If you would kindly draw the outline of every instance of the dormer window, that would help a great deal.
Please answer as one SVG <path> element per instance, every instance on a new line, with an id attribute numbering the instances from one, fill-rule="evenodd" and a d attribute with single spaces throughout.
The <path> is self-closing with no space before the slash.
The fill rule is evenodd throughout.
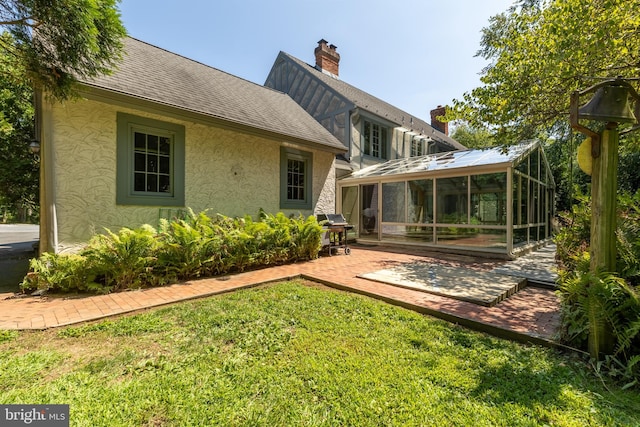
<path id="1" fill-rule="evenodd" d="M 374 122 L 363 120 L 363 152 L 365 155 L 385 160 L 388 159 L 387 149 L 390 133 L 389 128 Z"/>

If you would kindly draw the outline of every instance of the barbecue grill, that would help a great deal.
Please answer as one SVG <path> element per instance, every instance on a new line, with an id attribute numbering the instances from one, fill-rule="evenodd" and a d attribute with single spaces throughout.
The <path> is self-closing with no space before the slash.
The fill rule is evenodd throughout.
<path id="1" fill-rule="evenodd" d="M 318 214 L 317 219 L 325 231 L 322 240 L 323 249 L 327 249 L 329 256 L 331 256 L 334 249 L 344 248 L 344 253 L 349 256 L 350 252 L 350 249 L 347 244 L 347 231 L 354 229 L 353 225 L 348 224 L 345 218 L 342 214 Z"/>

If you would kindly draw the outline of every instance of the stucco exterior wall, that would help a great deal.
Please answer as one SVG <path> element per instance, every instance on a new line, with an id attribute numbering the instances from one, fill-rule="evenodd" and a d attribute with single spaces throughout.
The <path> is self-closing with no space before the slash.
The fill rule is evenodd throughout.
<path id="1" fill-rule="evenodd" d="M 288 214 L 299 213 L 280 209 L 280 146 L 287 143 L 194 122 L 184 121 L 138 110 L 90 100 L 81 100 L 48 106 L 51 123 L 45 124 L 48 131 L 44 143 L 51 144 L 53 172 L 54 180 L 52 197 L 55 203 L 58 240 L 57 252 L 72 251 L 89 240 L 93 234 L 103 232 L 105 227 L 114 231 L 124 227 L 136 227 L 146 223 L 157 227 L 160 206 L 130 206 L 116 205 L 116 157 L 117 111 L 179 124 L 185 126 L 185 206 L 198 212 L 209 208 L 211 214 L 219 213 L 230 216 L 256 215 L 261 208 L 270 213 L 282 211 Z M 313 154 L 313 204 L 316 212 L 335 210 L 335 177 L 334 168 L 335 156 L 331 153 L 298 147 Z M 304 215 L 315 213 L 307 210 Z"/>

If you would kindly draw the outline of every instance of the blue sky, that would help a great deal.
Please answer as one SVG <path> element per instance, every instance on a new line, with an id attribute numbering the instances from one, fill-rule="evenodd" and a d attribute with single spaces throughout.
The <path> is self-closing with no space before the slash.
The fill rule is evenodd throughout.
<path id="1" fill-rule="evenodd" d="M 303 0 L 193 0 L 171 1 L 145 0 L 121 0 L 120 7 L 123 23 L 131 36 L 256 83 L 262 85 L 279 51 L 284 51 L 312 65 L 316 62 L 312 52 L 321 38 L 336 46 L 340 56 L 340 79 L 427 121 L 431 120 L 429 111 L 439 105 L 445 105 L 479 85 L 479 73 L 486 64 L 484 60 L 474 57 L 479 47 L 482 28 L 488 25 L 490 17 L 504 11 L 513 4 L 513 0 L 327 0 L 322 2 Z"/>

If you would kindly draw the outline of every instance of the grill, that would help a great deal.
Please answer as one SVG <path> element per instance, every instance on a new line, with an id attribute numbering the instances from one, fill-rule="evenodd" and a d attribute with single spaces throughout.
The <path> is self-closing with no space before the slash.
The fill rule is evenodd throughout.
<path id="1" fill-rule="evenodd" d="M 347 235 L 348 231 L 354 229 L 353 225 L 348 224 L 345 218 L 342 214 L 320 214 L 316 216 L 319 223 L 320 223 L 325 231 L 322 239 L 323 251 L 325 248 L 328 252 L 329 256 L 331 256 L 333 251 L 343 248 L 346 255 L 350 255 L 350 249 L 347 243 Z"/>

